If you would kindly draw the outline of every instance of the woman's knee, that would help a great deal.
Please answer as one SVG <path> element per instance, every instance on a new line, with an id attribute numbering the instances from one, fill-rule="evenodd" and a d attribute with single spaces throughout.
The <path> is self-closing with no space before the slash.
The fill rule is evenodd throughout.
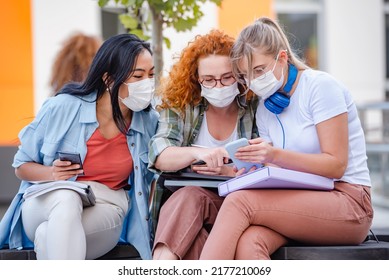
<path id="1" fill-rule="evenodd" d="M 35 198 L 28 199 L 23 203 L 22 214 L 23 225 L 28 236 L 30 238 L 35 235 L 36 228 L 42 223 L 49 220 L 57 220 L 62 222 L 71 221 L 76 217 L 81 217 L 82 211 L 82 203 L 79 195 L 75 191 L 67 190 L 55 190 L 57 191 L 50 192 Z"/>
<path id="2" fill-rule="evenodd" d="M 55 197 L 50 205 L 51 209 L 49 218 L 55 217 L 65 221 L 68 219 L 72 219 L 76 216 L 81 218 L 83 208 L 81 199 L 79 195 L 75 191 L 69 190 L 58 190 L 51 193 L 56 196 Z"/>
<path id="3" fill-rule="evenodd" d="M 238 241 L 235 258 L 238 259 L 262 259 L 260 260 L 270 259 L 271 254 L 272 254 L 280 247 L 287 243 L 287 238 L 275 231 L 269 228 L 262 226 L 250 225 L 243 233 Z"/>
<path id="4" fill-rule="evenodd" d="M 240 210 L 238 211 L 245 209 L 250 206 L 250 204 L 247 199 L 247 192 L 245 191 L 236 191 L 238 192 L 233 192 L 231 193 L 224 199 L 223 204 L 223 209 L 227 209 L 225 208 L 232 209 L 236 208 Z"/>
<path id="5" fill-rule="evenodd" d="M 202 197 L 207 195 L 208 191 L 200 187 L 192 186 L 186 186 L 176 191 L 173 195 L 184 196 L 188 198 L 189 199 L 193 197 Z"/>
<path id="6" fill-rule="evenodd" d="M 171 197 L 169 198 L 167 202 L 172 203 L 177 207 L 180 205 L 184 206 L 185 208 L 194 206 L 195 207 L 199 205 L 199 202 L 206 200 L 212 195 L 202 188 L 192 186 L 188 186 L 183 188 L 182 188 L 173 193 Z"/>

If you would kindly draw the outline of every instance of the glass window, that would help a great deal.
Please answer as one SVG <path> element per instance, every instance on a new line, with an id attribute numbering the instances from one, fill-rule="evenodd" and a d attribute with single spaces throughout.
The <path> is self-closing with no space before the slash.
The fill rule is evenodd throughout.
<path id="1" fill-rule="evenodd" d="M 385 49 L 388 50 L 389 50 L 389 14 L 387 13 L 386 12 L 385 19 Z M 389 79 L 389 57 L 387 54 L 385 59 L 386 65 L 386 78 Z"/>
<path id="2" fill-rule="evenodd" d="M 120 21 L 118 15 L 125 12 L 125 9 L 121 8 L 115 8 L 117 7 L 113 8 L 103 8 L 101 11 L 102 32 L 102 36 L 104 40 L 112 36 L 123 33 L 127 33 L 123 25 Z"/>
<path id="3" fill-rule="evenodd" d="M 321 14 L 323 10 L 323 5 L 322 0 L 274 0 L 274 6 L 279 22 L 284 29 L 294 52 L 308 64 L 312 68 L 324 70 L 325 54 L 323 49 L 319 49 L 319 47 L 323 42 L 321 34 L 322 34 Z"/>
<path id="4" fill-rule="evenodd" d="M 317 14 L 278 14 L 278 18 L 280 23 L 283 27 L 287 35 L 292 48 L 295 53 L 300 57 L 311 67 L 316 69 L 319 67 L 318 60 L 317 27 Z"/>
<path id="5" fill-rule="evenodd" d="M 389 57 L 387 54 L 387 53 L 389 49 L 389 0 L 385 0 L 384 3 L 385 26 L 385 55 L 386 71 L 385 76 L 386 74 L 386 87 L 385 85 L 386 91 L 386 100 L 389 100 Z"/>

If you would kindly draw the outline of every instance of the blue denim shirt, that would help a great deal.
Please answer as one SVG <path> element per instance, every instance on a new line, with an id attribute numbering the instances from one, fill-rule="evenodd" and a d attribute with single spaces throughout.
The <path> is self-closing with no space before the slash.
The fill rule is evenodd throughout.
<path id="1" fill-rule="evenodd" d="M 14 158 L 13 167 L 17 168 L 25 162 L 35 162 L 50 166 L 55 159 L 58 151 L 79 152 L 83 162 L 87 152 L 86 143 L 98 126 L 96 114 L 96 92 L 82 98 L 64 94 L 50 98 L 45 102 L 34 120 L 19 133 L 19 137 L 21 144 Z M 155 174 L 147 169 L 148 161 L 148 142 L 157 129 L 158 114 L 155 110 L 146 111 L 134 112 L 127 140 L 128 146 L 132 156 L 134 169 L 129 178 L 129 184 L 133 187 L 128 192 L 130 198 L 128 215 L 126 216 L 120 241 L 132 243 L 138 251 L 143 259 L 151 259 L 152 228 L 148 203 L 150 186 Z M 0 248 L 5 244 L 9 244 L 9 248 L 24 248 L 33 247 L 33 243 L 25 236 L 21 216 L 21 206 L 23 202 L 22 196 L 31 183 L 22 180 L 19 190 L 0 223 Z M 76 176 L 70 179 L 75 180 Z"/>

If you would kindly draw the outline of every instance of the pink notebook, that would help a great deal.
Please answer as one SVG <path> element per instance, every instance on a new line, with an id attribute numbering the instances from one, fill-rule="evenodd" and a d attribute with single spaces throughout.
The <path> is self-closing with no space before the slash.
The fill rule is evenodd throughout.
<path id="1" fill-rule="evenodd" d="M 331 190 L 334 188 L 334 184 L 333 180 L 325 177 L 312 174 L 287 169 L 268 166 L 269 167 L 264 167 L 223 182 L 218 185 L 218 192 L 220 196 L 226 196 L 228 193 L 244 189 L 258 189 L 262 188 L 283 189 L 300 189 L 323 190 Z"/>

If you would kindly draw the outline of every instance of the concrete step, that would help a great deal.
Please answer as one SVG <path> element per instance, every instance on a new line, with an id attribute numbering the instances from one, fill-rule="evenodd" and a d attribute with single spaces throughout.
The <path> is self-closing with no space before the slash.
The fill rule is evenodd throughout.
<path id="1" fill-rule="evenodd" d="M 109 252 L 97 259 L 99 260 L 139 260 L 141 259 L 136 249 L 130 244 L 119 244 Z M 36 255 L 33 249 L 25 249 L 21 250 L 11 249 L 0 249 L 0 260 L 36 260 Z"/>

